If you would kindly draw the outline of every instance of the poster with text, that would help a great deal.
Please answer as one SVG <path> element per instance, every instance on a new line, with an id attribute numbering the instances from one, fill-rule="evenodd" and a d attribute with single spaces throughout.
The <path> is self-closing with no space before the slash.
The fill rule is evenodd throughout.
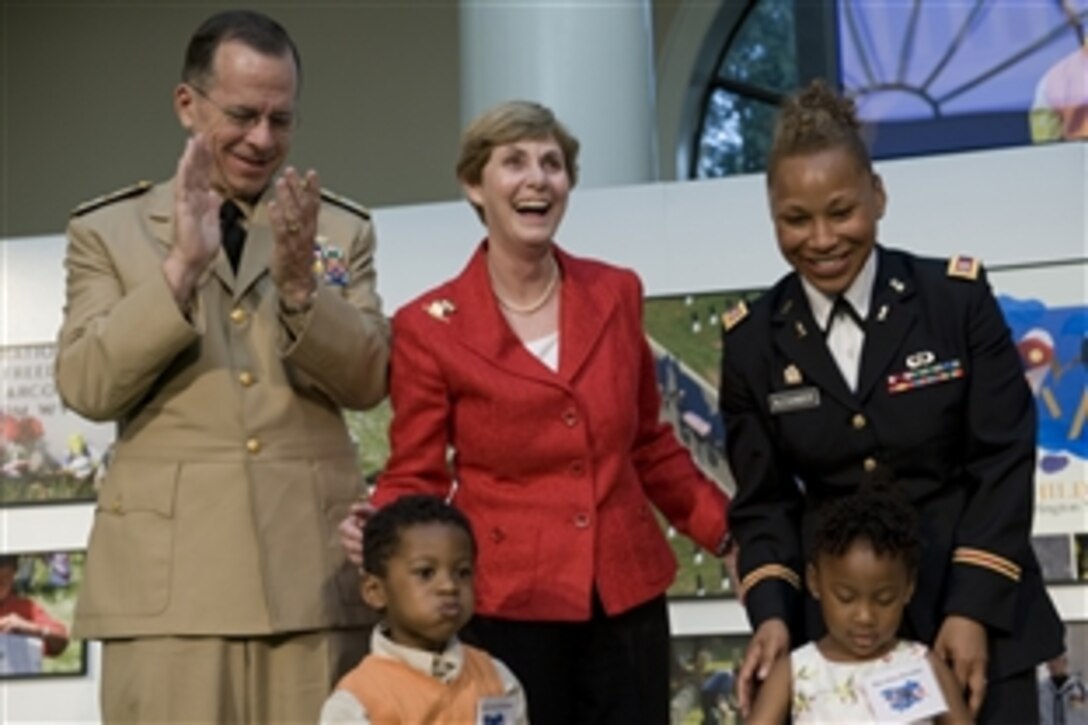
<path id="1" fill-rule="evenodd" d="M 0 505 L 37 504 L 90 500 L 94 498 L 97 480 L 115 434 L 115 425 L 91 422 L 64 408 L 58 396 L 54 381 L 55 343 L 45 343 L 0 346 Z"/>

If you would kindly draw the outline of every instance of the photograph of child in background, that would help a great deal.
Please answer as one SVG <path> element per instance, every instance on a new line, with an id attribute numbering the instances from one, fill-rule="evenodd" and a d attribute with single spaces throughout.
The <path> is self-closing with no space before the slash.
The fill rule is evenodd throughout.
<path id="1" fill-rule="evenodd" d="M 69 634 L 78 585 L 82 577 L 82 553 L 62 552 L 39 552 L 18 554 L 0 554 L 0 679 L 38 677 L 45 675 L 77 675 L 86 672 L 85 645 L 79 641 L 72 641 Z"/>
<path id="2" fill-rule="evenodd" d="M 673 637 L 672 642 L 673 669 L 670 686 L 670 725 L 739 725 L 743 722 L 739 712 L 734 683 L 748 640 L 748 635 L 700 635 Z"/>

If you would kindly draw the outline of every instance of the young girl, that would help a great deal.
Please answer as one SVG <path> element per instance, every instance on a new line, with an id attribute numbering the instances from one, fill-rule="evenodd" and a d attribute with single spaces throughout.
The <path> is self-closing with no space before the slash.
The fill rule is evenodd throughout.
<path id="1" fill-rule="evenodd" d="M 782 723 L 790 713 L 794 723 L 924 722 L 951 723 L 971 722 L 968 710 L 951 671 L 922 644 L 896 637 L 906 605 L 912 596 L 919 554 L 912 509 L 888 493 L 865 491 L 832 501 L 822 509 L 814 529 L 805 578 L 809 591 L 818 600 L 827 632 L 822 638 L 794 650 L 789 658 L 778 659 L 759 693 L 749 723 Z"/>

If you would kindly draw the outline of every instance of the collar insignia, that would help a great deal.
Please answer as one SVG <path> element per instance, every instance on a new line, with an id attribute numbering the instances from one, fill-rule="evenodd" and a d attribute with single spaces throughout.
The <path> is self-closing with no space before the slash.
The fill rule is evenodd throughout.
<path id="1" fill-rule="evenodd" d="M 721 320 L 723 327 L 727 332 L 735 327 L 748 316 L 748 309 L 746 304 L 743 300 L 721 314 Z"/>

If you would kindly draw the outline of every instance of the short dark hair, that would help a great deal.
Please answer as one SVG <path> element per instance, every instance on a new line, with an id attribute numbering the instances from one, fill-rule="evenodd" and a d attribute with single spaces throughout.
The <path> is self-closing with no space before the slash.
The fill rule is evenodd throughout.
<path id="1" fill-rule="evenodd" d="M 290 52 L 296 67 L 299 88 L 301 88 L 302 70 L 301 59 L 296 46 L 284 28 L 277 22 L 264 14 L 247 10 L 232 10 L 216 14 L 204 21 L 191 37 L 186 51 L 182 74 L 182 81 L 203 88 L 212 77 L 215 54 L 222 42 L 238 41 L 267 56 L 280 57 Z"/>
<path id="2" fill-rule="evenodd" d="M 817 513 L 809 547 L 809 562 L 814 563 L 819 555 L 842 556 L 856 541 L 866 540 L 877 555 L 902 558 L 912 576 L 919 566 L 920 548 L 915 510 L 892 489 L 877 488 L 863 490 L 825 503 Z"/>
<path id="3" fill-rule="evenodd" d="M 385 576 L 388 562 L 395 553 L 402 530 L 412 526 L 435 523 L 441 523 L 460 528 L 468 535 L 474 558 L 476 553 L 476 543 L 470 523 L 462 512 L 441 498 L 421 493 L 402 497 L 382 508 L 367 521 L 364 531 L 364 542 L 363 569 L 368 573 L 381 577 Z"/>
<path id="4" fill-rule="evenodd" d="M 10 567 L 18 570 L 19 562 L 19 556 L 15 554 L 2 554 L 0 557 L 0 568 L 5 567 Z"/>

